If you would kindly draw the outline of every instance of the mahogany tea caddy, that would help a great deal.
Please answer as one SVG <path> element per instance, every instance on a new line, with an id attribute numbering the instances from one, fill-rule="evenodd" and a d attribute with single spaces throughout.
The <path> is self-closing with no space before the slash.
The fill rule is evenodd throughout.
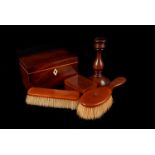
<path id="1" fill-rule="evenodd" d="M 22 78 L 23 83 L 27 90 L 28 89 L 32 87 L 35 87 L 52 88 L 58 85 L 63 84 L 64 79 L 78 74 L 78 57 L 68 51 L 64 49 L 52 49 L 54 50 L 43 51 L 33 54 L 25 55 L 20 57 L 19 60 L 20 67 Z"/>

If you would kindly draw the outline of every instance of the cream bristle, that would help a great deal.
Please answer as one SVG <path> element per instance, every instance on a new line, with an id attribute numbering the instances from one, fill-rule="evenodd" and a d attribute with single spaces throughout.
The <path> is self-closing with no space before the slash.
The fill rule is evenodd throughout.
<path id="1" fill-rule="evenodd" d="M 39 97 L 27 95 L 26 99 L 26 103 L 30 105 L 34 105 L 39 106 L 48 107 L 63 108 L 74 110 L 76 109 L 78 102 L 78 101 L 67 100 L 63 99 L 59 99 L 49 98 Z"/>
<path id="2" fill-rule="evenodd" d="M 108 109 L 112 106 L 113 100 L 112 95 L 106 102 L 98 106 L 94 107 L 89 107 L 83 106 L 83 105 L 79 103 L 77 107 L 77 115 L 82 118 L 84 119 L 91 120 L 99 118 L 106 113 Z"/>

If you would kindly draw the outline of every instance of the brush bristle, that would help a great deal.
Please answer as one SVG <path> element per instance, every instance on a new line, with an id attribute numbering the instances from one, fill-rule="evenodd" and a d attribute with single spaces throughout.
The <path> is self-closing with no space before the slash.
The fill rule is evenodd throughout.
<path id="1" fill-rule="evenodd" d="M 26 103 L 30 105 L 34 105 L 39 106 L 48 107 L 63 108 L 74 110 L 76 109 L 78 102 L 78 101 L 67 100 L 63 99 L 47 98 L 43 97 L 33 96 L 27 95 L 26 99 Z"/>
<path id="2" fill-rule="evenodd" d="M 98 106 L 94 107 L 89 107 L 83 106 L 83 105 L 79 103 L 77 107 L 77 114 L 80 118 L 90 120 L 97 119 L 99 118 L 106 113 L 108 109 L 112 106 L 113 100 L 112 95 L 106 102 Z"/>

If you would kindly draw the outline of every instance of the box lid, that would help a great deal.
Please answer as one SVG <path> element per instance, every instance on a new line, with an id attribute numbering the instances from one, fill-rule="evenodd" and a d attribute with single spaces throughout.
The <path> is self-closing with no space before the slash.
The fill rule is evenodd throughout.
<path id="1" fill-rule="evenodd" d="M 64 49 L 57 49 L 53 50 L 43 51 L 33 54 L 31 54 L 24 56 L 23 56 L 19 58 L 20 64 L 28 73 L 32 73 L 38 71 L 44 71 L 44 70 L 56 67 L 63 66 L 67 65 L 72 64 L 78 63 L 78 57 Z"/>

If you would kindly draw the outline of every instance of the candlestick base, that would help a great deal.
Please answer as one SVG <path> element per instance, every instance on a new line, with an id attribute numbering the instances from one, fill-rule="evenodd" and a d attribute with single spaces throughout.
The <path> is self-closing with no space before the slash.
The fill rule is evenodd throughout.
<path id="1" fill-rule="evenodd" d="M 91 76 L 90 79 L 96 83 L 97 83 L 98 88 L 99 87 L 108 85 L 110 82 L 110 81 L 107 77 L 103 76 L 99 77 Z"/>

